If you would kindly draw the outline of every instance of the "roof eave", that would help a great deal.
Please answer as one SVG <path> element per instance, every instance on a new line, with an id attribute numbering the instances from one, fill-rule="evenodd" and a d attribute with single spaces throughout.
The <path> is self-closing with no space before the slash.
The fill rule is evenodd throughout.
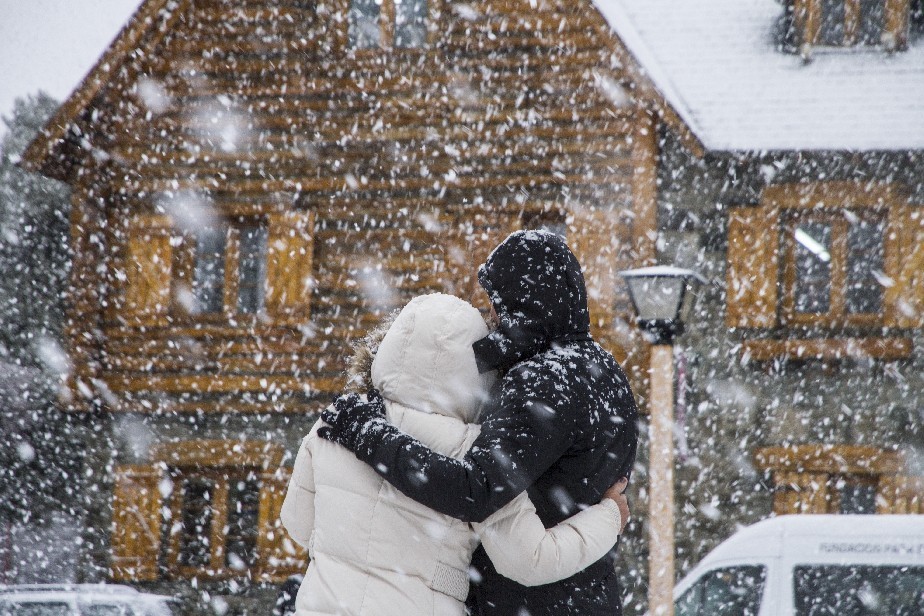
<path id="1" fill-rule="evenodd" d="M 179 14 L 190 0 L 144 0 L 139 7 L 73 93 L 69 96 L 26 149 L 19 164 L 25 170 L 39 173 L 66 182 L 70 179 L 66 164 L 61 160 L 52 160 L 65 155 L 60 146 L 70 129 L 78 124 L 81 117 L 110 80 L 126 62 L 132 52 L 152 29 L 160 25 L 162 29 L 161 36 L 168 30 L 158 17 L 167 18 Z"/>
<path id="2" fill-rule="evenodd" d="M 657 84 L 659 80 L 652 75 L 652 70 L 659 70 L 654 61 L 643 57 L 649 54 L 641 38 L 633 28 L 630 18 L 617 5 L 607 4 L 608 11 L 603 11 L 600 5 L 593 2 L 615 44 L 617 53 L 629 71 L 631 76 L 641 88 L 647 99 L 653 102 L 654 111 L 660 119 L 673 129 L 682 142 L 695 156 L 702 158 L 709 149 L 691 120 L 691 115 L 684 107 L 678 95 L 672 96 L 672 88 Z"/>

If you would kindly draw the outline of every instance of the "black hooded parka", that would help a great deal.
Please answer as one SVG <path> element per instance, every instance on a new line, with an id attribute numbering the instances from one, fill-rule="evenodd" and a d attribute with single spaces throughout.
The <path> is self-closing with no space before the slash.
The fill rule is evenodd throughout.
<path id="1" fill-rule="evenodd" d="M 631 473 L 638 443 L 637 407 L 627 379 L 614 358 L 591 339 L 585 284 L 578 262 L 561 237 L 545 231 L 519 231 L 510 236 L 494 250 L 478 273 L 499 318 L 499 329 L 473 345 L 480 370 L 498 370 L 503 374 L 482 414 L 480 435 L 463 461 L 438 455 L 396 428 L 388 425 L 374 444 L 357 455 L 407 496 L 437 511 L 467 521 L 482 521 L 526 489 L 547 528 L 576 513 L 582 506 L 597 503 L 610 484 Z M 474 555 L 468 606 L 475 615 L 613 615 L 621 613 L 621 601 L 612 554 L 568 579 L 544 586 L 527 588 L 497 574 L 481 547 Z"/>

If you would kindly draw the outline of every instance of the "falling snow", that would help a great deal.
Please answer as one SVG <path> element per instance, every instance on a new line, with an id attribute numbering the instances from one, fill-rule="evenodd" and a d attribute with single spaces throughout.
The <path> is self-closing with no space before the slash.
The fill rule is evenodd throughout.
<path id="1" fill-rule="evenodd" d="M 350 456 L 332 485 L 339 491 L 355 477 L 406 474 L 383 488 L 393 500 L 414 493 L 441 513 L 393 541 L 407 551 L 450 542 L 446 518 L 478 523 L 525 488 L 549 526 L 596 504 L 617 465 L 614 441 L 639 433 L 638 455 L 622 450 L 632 517 L 607 567 L 616 567 L 625 614 L 642 615 L 649 608 L 650 504 L 651 339 L 639 332 L 621 270 L 649 265 L 695 270 L 704 281 L 673 349 L 675 581 L 694 589 L 700 566 L 735 544 L 721 542 L 789 522 L 779 514 L 877 514 L 877 535 L 861 545 L 904 554 L 905 526 L 924 519 L 924 88 L 924 2 L 913 0 L 902 19 L 864 12 L 852 35 L 834 10 L 817 27 L 830 44 L 809 45 L 785 2 L 759 1 L 526 0 L 515 2 L 152 0 L 68 102 L 24 91 L 3 126 L 0 172 L 0 584 L 119 582 L 180 599 L 189 614 L 264 614 L 305 569 L 308 538 L 284 530 L 278 513 L 302 440 L 343 387 L 354 346 L 413 297 L 439 291 L 471 301 L 486 318 L 493 302 L 500 328 L 485 340 L 497 356 L 503 403 L 523 413 L 510 427 L 484 424 L 491 437 L 447 462 L 430 457 L 380 417 L 359 438 L 416 453 L 401 470 L 369 453 L 372 469 Z M 924 610 L 921 549 L 907 565 L 886 571 L 853 564 L 793 572 L 797 613 L 910 614 Z M 703 607 L 694 590 L 684 595 L 676 613 L 757 615 L 763 573 L 745 569 L 719 574 L 722 607 Z M 446 407 L 462 397 L 457 373 L 414 393 Z M 525 261 L 492 263 L 492 250 L 515 230 Z M 581 279 L 547 247 L 561 236 L 581 263 Z M 510 275 L 505 292 L 479 286 L 478 266 L 486 260 L 495 280 Z M 459 561 L 464 583 L 484 584 L 483 570 Z M 467 489 L 486 467 L 505 479 Z M 816 518 L 839 530 L 858 518 Z M 594 470 L 569 463 L 599 453 Z M 914 513 L 891 526 L 878 520 L 894 513 Z M 337 523 L 351 516 L 347 506 L 327 518 Z M 850 551 L 833 538 L 829 552 Z"/>

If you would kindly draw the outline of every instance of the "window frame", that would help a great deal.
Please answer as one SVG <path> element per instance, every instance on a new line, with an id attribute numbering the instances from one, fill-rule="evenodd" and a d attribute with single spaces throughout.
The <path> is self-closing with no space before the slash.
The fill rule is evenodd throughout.
<path id="1" fill-rule="evenodd" d="M 262 319 L 266 312 L 266 303 L 268 287 L 267 266 L 269 255 L 269 221 L 265 215 L 242 215 L 223 218 L 207 228 L 223 229 L 225 233 L 224 275 L 222 287 L 222 307 L 220 311 L 189 310 L 182 297 L 183 293 L 189 293 L 192 301 L 196 301 L 196 279 L 198 234 L 194 231 L 174 230 L 173 271 L 171 279 L 171 315 L 178 321 L 188 323 L 224 323 L 231 319 L 246 324 L 255 324 Z M 252 313 L 239 311 L 241 246 L 243 230 L 254 227 L 263 230 L 265 239 L 262 249 L 262 262 L 259 269 L 262 280 L 257 283 L 261 293 L 258 309 Z"/>
<path id="2" fill-rule="evenodd" d="M 758 469 L 772 476 L 773 492 L 773 510 L 776 515 L 840 513 L 843 488 L 849 486 L 861 486 L 875 489 L 876 510 L 867 514 L 883 513 L 882 509 L 891 500 L 885 492 L 890 485 L 890 479 L 898 477 L 904 465 L 902 458 L 897 452 L 863 445 L 799 445 L 787 447 L 774 446 L 757 449 L 754 453 L 755 464 Z"/>
<path id="3" fill-rule="evenodd" d="M 725 326 L 742 332 L 741 354 L 748 361 L 820 361 L 837 363 L 858 358 L 891 361 L 910 358 L 913 353 L 913 339 L 908 332 L 924 327 L 924 208 L 914 200 L 908 187 L 904 183 L 848 180 L 829 180 L 809 182 L 785 182 L 765 186 L 759 201 L 728 206 L 725 282 Z M 834 326 L 820 322 L 802 324 L 786 323 L 783 314 L 784 290 L 783 220 L 789 210 L 857 210 L 870 209 L 883 213 L 886 222 L 883 251 L 883 273 L 885 277 L 880 317 L 874 326 L 856 325 Z"/>
<path id="4" fill-rule="evenodd" d="M 228 533 L 225 529 L 230 519 L 230 507 L 229 498 L 232 482 L 254 478 L 258 481 L 257 497 L 264 487 L 259 483 L 260 471 L 256 466 L 196 468 L 168 467 L 168 472 L 174 484 L 173 493 L 164 501 L 171 514 L 167 528 L 183 523 L 183 495 L 182 482 L 191 479 L 203 479 L 212 483 L 214 488 L 210 504 L 212 510 L 209 541 L 209 565 L 203 566 L 181 564 L 183 529 L 178 532 L 170 530 L 168 539 L 162 547 L 169 576 L 174 579 L 190 579 L 196 577 L 211 579 L 227 579 L 246 575 L 246 571 L 259 567 L 259 554 L 255 543 L 255 560 L 244 569 L 234 569 L 227 565 Z M 256 532 L 259 536 L 260 521 L 258 516 Z"/>
<path id="5" fill-rule="evenodd" d="M 270 546 L 263 540 L 277 520 L 266 518 L 264 499 L 267 491 L 275 488 L 266 481 L 267 469 L 280 469 L 286 450 L 281 444 L 261 441 L 191 440 L 171 443 L 157 443 L 151 447 L 151 459 L 155 466 L 166 468 L 173 483 L 172 492 L 161 499 L 161 507 L 170 513 L 162 516 L 161 538 L 158 558 L 164 578 L 170 580 L 185 580 L 195 578 L 218 580 L 247 578 L 260 579 L 268 576 L 266 560 Z M 181 530 L 173 533 L 173 526 L 182 523 L 182 480 L 191 477 L 214 481 L 216 491 L 211 500 L 213 509 L 210 533 L 210 563 L 205 567 L 183 565 L 179 563 Z M 231 481 L 255 479 L 258 485 L 258 510 L 254 562 L 239 570 L 226 565 L 228 533 L 224 529 L 229 519 L 228 495 L 231 490 Z"/>
<path id="6" fill-rule="evenodd" d="M 850 313 L 846 311 L 849 223 L 845 213 L 850 212 L 859 218 L 868 221 L 873 220 L 883 228 L 882 240 L 883 268 L 885 270 L 885 256 L 887 245 L 888 213 L 883 207 L 869 206 L 854 207 L 831 207 L 812 209 L 782 208 L 779 229 L 782 234 L 780 255 L 782 260 L 779 283 L 782 294 L 778 301 L 780 324 L 785 327 L 800 326 L 805 327 L 820 326 L 828 328 L 855 327 L 881 327 L 885 320 L 885 290 L 881 288 L 880 311 L 875 313 Z M 798 245 L 795 235 L 796 227 L 808 221 L 829 224 L 832 230 L 830 253 L 831 272 L 829 306 L 827 313 L 816 313 L 798 312 L 795 307 L 796 300 L 797 266 L 796 252 Z"/>

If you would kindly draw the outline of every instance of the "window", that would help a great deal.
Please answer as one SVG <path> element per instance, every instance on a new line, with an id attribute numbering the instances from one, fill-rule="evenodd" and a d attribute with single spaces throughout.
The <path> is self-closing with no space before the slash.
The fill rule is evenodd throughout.
<path id="1" fill-rule="evenodd" d="M 845 0 L 820 0 L 820 23 L 818 35 L 817 44 L 824 45 L 840 45 L 844 44 L 844 23 L 846 11 L 845 4 Z"/>
<path id="2" fill-rule="evenodd" d="M 426 27 L 427 7 L 427 0 L 395 0 L 395 46 L 401 48 L 416 48 L 423 47 L 426 42 L 427 31 Z"/>
<path id="3" fill-rule="evenodd" d="M 211 548 L 213 500 L 216 486 L 214 482 L 195 478 L 187 478 L 181 481 L 181 490 L 179 494 L 180 526 L 178 556 L 178 562 L 181 566 L 196 567 L 208 566 L 211 562 Z"/>
<path id="4" fill-rule="evenodd" d="M 179 573 L 181 578 L 199 575 L 221 577 L 250 569 L 257 561 L 257 547 L 260 483 L 257 469 L 233 469 L 193 470 L 174 468 L 170 473 L 175 487 L 170 507 L 172 523 L 168 525 L 170 541 L 164 542 L 170 569 Z"/>
<path id="5" fill-rule="evenodd" d="M 784 228 L 785 270 L 783 313 L 784 323 L 862 325 L 880 322 L 883 308 L 885 256 L 885 218 L 882 213 L 871 210 L 818 211 L 788 211 Z"/>
<path id="6" fill-rule="evenodd" d="M 256 477 L 237 477 L 230 481 L 228 496 L 228 520 L 226 538 L 226 564 L 229 568 L 237 570 L 245 570 L 256 564 L 257 554 L 258 521 L 259 513 L 259 495 L 260 485 Z"/>
<path id="7" fill-rule="evenodd" d="M 904 48 L 907 43 L 911 1 L 907 0 L 809 0 L 805 2 L 791 0 L 787 12 L 794 28 L 793 32 L 801 43 L 835 47 L 861 45 L 874 46 L 881 45 L 891 49 Z"/>
<path id="8" fill-rule="evenodd" d="M 72 616 L 74 612 L 67 603 L 59 602 L 20 602 L 0 604 L 0 616 Z"/>
<path id="9" fill-rule="evenodd" d="M 181 239 L 179 248 L 174 257 L 177 262 L 175 268 L 180 294 L 189 293 L 191 301 L 184 301 L 181 296 L 177 302 L 190 314 L 259 314 L 265 306 L 267 251 L 268 233 L 265 224 L 251 220 L 241 219 L 232 224 L 202 229 Z M 185 279 L 189 279 L 191 288 L 188 292 L 181 284 Z"/>
<path id="10" fill-rule="evenodd" d="M 910 338 L 900 338 L 898 330 L 924 326 L 924 209 L 912 204 L 905 188 L 900 185 L 835 182 L 772 185 L 765 188 L 759 205 L 730 207 L 727 229 L 726 322 L 729 327 L 773 329 L 782 340 L 756 336 L 746 340 L 747 353 L 761 362 L 779 356 L 780 351 L 794 358 L 846 359 L 853 357 L 903 358 L 911 354 Z M 813 338 L 794 339 L 811 332 Z"/>
<path id="11" fill-rule="evenodd" d="M 309 320 L 312 293 L 315 285 L 313 266 L 314 212 L 302 210 L 278 212 L 254 210 L 252 214 L 233 217 L 207 227 L 190 230 L 181 230 L 177 221 L 166 215 L 139 214 L 128 221 L 127 237 L 121 258 L 124 269 L 115 273 L 121 285 L 117 315 L 128 325 L 163 328 L 185 323 L 188 318 L 216 322 L 234 317 L 247 326 L 256 314 L 277 326 L 298 326 Z"/>
<path id="12" fill-rule="evenodd" d="M 899 456 L 894 452 L 866 446 L 844 445 L 800 445 L 788 447 L 767 447 L 755 451 L 755 460 L 759 468 L 771 474 L 774 487 L 774 511 L 777 515 L 790 514 L 869 514 L 899 512 L 901 504 L 909 511 L 906 486 L 898 473 L 901 467 Z M 917 502 L 912 507 L 917 511 Z"/>
<path id="13" fill-rule="evenodd" d="M 196 238 L 195 257 L 195 273 L 193 283 L 193 290 L 196 301 L 197 312 L 212 313 L 222 312 L 224 307 L 225 263 L 227 255 L 227 234 L 225 229 L 206 229 L 199 232 Z"/>
<path id="14" fill-rule="evenodd" d="M 133 613 L 129 611 L 123 606 L 112 604 L 92 604 L 88 605 L 82 605 L 80 608 L 80 616 L 132 616 Z"/>
<path id="15" fill-rule="evenodd" d="M 878 480 L 873 476 L 847 473 L 802 471 L 793 473 L 778 473 L 776 477 L 775 503 L 774 507 L 775 513 L 836 514 L 864 514 L 869 515 L 877 513 L 876 503 Z M 833 464 L 829 470 L 836 471 L 837 467 Z"/>
<path id="16" fill-rule="evenodd" d="M 839 513 L 844 514 L 876 514 L 876 483 L 868 479 L 854 478 L 845 478 L 835 483 L 835 487 L 838 492 L 837 496 Z"/>
<path id="17" fill-rule="evenodd" d="M 240 229 L 240 238 L 238 264 L 238 285 L 237 312 L 243 314 L 256 314 L 264 308 L 266 269 L 267 239 L 267 231 L 265 227 L 259 226 L 245 226 Z"/>
<path id="18" fill-rule="evenodd" d="M 885 28 L 885 0 L 820 0 L 820 21 L 817 45 L 842 46 L 855 44 L 866 45 L 882 45 Z"/>
<path id="19" fill-rule="evenodd" d="M 924 613 L 924 567 L 906 566 L 875 566 L 853 565 L 845 566 L 815 565 L 796 567 L 794 571 L 795 611 L 797 616 L 835 615 L 840 616 L 862 616 L 876 614 L 903 616 Z"/>
<path id="20" fill-rule="evenodd" d="M 766 574 L 764 566 L 742 566 L 714 570 L 704 575 L 675 602 L 675 612 L 677 616 L 758 616 Z"/>
<path id="21" fill-rule="evenodd" d="M 381 0 L 352 0 L 349 12 L 349 35 L 350 47 L 354 49 L 360 49 L 377 48 L 382 46 L 381 8 L 380 4 Z"/>
<path id="22" fill-rule="evenodd" d="M 275 443 L 255 441 L 195 440 L 152 445 L 150 464 L 118 466 L 114 474 L 112 534 L 110 538 L 111 578 L 116 581 L 154 581 L 162 579 L 222 579 L 245 578 L 267 582 L 281 582 L 292 574 L 304 571 L 306 553 L 289 540 L 281 525 L 279 514 L 291 471 L 281 466 L 285 448 Z"/>
<path id="23" fill-rule="evenodd" d="M 399 48 L 419 48 L 425 46 L 427 39 L 427 21 L 428 5 L 427 0 L 351 0 L 349 12 L 349 44 L 351 49 L 373 49 L 393 46 Z"/>
<path id="24" fill-rule="evenodd" d="M 862 45 L 877 45 L 883 43 L 883 35 L 886 31 L 885 14 L 885 2 L 882 0 L 859 0 L 859 25 L 857 29 L 856 42 Z"/>

